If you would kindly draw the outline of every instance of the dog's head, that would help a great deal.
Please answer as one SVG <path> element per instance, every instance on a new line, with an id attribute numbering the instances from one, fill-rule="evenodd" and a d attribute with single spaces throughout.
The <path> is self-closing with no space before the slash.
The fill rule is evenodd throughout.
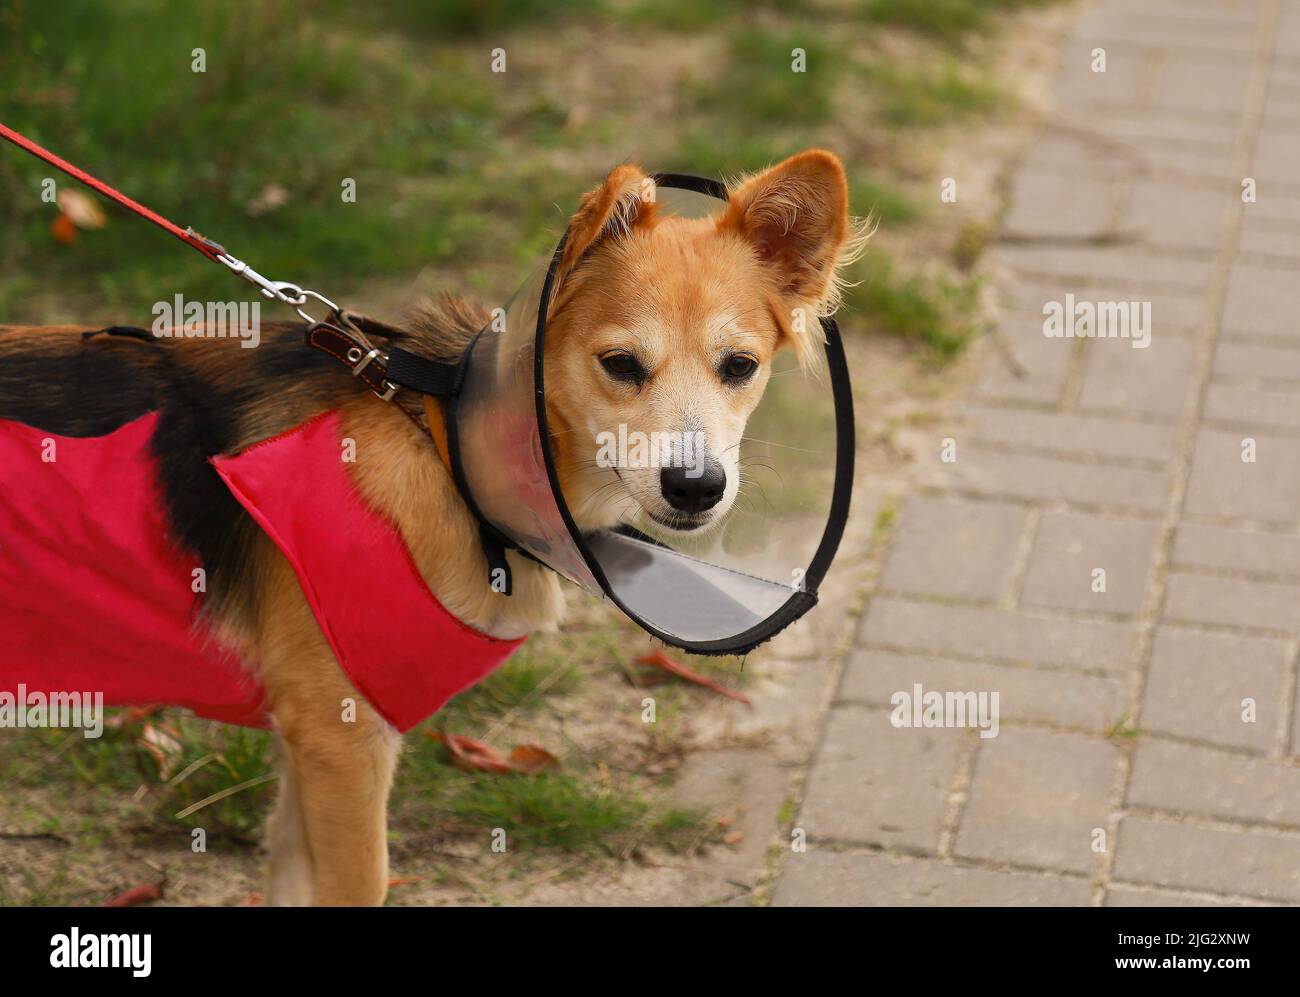
<path id="1" fill-rule="evenodd" d="M 746 422 L 762 397 L 777 350 L 792 349 L 803 364 L 815 363 L 821 331 L 818 317 L 834 310 L 839 289 L 837 271 L 863 242 L 849 216 L 845 175 L 839 159 L 829 152 L 810 149 L 729 188 L 728 200 L 712 218 L 682 218 L 657 211 L 654 183 L 634 165 L 620 166 L 582 199 L 557 269 L 545 346 L 546 405 L 559 482 L 580 529 L 607 527 L 641 514 L 670 531 L 693 532 L 720 521 L 733 504 L 740 486 L 740 450 Z"/>

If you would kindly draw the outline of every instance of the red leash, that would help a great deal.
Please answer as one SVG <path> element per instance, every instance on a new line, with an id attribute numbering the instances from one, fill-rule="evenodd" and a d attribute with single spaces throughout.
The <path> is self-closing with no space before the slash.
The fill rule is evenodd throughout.
<path id="1" fill-rule="evenodd" d="M 229 253 L 221 245 L 188 228 L 182 228 L 0 122 L 0 136 L 169 233 L 215 262 L 221 263 L 233 272 L 257 286 L 264 296 L 281 301 L 294 307 L 306 322 L 316 322 L 300 308 L 310 297 L 320 301 L 337 314 L 340 310 L 338 306 L 317 292 L 302 288 L 290 282 L 269 280 Z"/>
<path id="2" fill-rule="evenodd" d="M 54 166 L 68 175 L 163 229 L 170 234 L 203 253 L 208 258 L 219 262 L 219 254 L 225 254 L 223 247 L 203 237 L 189 228 L 183 229 L 103 182 L 94 177 L 0 122 L 0 136 L 40 159 Z"/>

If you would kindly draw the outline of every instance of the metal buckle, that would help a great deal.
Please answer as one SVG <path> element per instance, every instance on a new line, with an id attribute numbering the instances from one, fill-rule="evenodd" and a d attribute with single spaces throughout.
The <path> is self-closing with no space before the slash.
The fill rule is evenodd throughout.
<path id="1" fill-rule="evenodd" d="M 357 361 L 354 361 L 354 366 L 351 368 L 353 376 L 357 376 L 375 359 L 381 355 L 376 348 L 373 348 Z M 359 348 L 355 347 L 349 350 L 348 355 L 349 361 L 353 361 L 354 354 L 359 353 Z"/>
<path id="2" fill-rule="evenodd" d="M 348 363 L 352 364 L 351 371 L 353 376 L 359 376 L 364 369 L 376 359 L 381 359 L 387 364 L 388 357 L 382 355 L 378 349 L 373 348 L 363 354 L 361 347 L 354 346 L 347 351 L 346 358 Z M 400 387 L 385 378 L 381 385 L 387 389 L 382 393 L 378 390 L 372 388 L 372 393 L 382 401 L 390 402 Z"/>

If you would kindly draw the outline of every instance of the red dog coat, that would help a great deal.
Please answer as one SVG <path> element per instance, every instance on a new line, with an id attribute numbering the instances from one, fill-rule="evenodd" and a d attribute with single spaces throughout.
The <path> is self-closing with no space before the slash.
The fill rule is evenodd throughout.
<path id="1" fill-rule="evenodd" d="M 201 716 L 255 727 L 268 724 L 263 689 L 233 656 L 214 645 L 196 625 L 198 561 L 169 540 L 150 442 L 158 416 L 156 412 L 95 438 L 58 437 L 17 422 L 0 420 L 0 692 L 102 692 L 108 705 L 164 703 L 189 708 Z M 456 619 L 431 594 L 394 525 L 361 501 L 341 459 L 339 413 L 330 412 L 233 456 L 217 456 L 212 463 L 232 493 L 290 561 L 319 625 L 351 683 L 395 728 L 406 731 L 499 666 L 523 640 L 495 640 Z"/>

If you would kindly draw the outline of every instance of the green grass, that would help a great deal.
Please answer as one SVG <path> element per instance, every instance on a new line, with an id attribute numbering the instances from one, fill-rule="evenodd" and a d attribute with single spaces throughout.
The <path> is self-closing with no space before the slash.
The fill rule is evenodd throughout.
<path id="1" fill-rule="evenodd" d="M 564 759 L 564 769 L 532 775 L 465 772 L 454 767 L 445 746 L 426 737 L 412 738 L 393 791 L 393 807 L 406 823 L 431 834 L 452 833 L 484 842 L 485 849 L 494 828 L 506 830 L 508 850 L 534 851 L 539 849 L 591 856 L 622 856 L 638 846 L 651 845 L 677 851 L 689 850 L 715 835 L 716 827 L 703 810 L 660 807 L 633 788 L 629 778 L 609 779 L 601 769 L 576 756 Z"/>
<path id="2" fill-rule="evenodd" d="M 275 752 L 268 731 L 211 724 L 203 721 L 186 720 L 181 722 L 184 749 L 159 797 L 158 816 L 164 822 L 176 819 L 175 814 L 214 795 L 275 772 Z M 202 827 L 211 834 L 213 830 L 250 842 L 255 841 L 276 791 L 275 779 L 271 779 L 208 804 L 180 821 L 185 827 Z M 196 765 L 188 776 L 176 781 L 191 765 Z"/>
<path id="3" fill-rule="evenodd" d="M 506 84 L 483 68 L 480 47 L 432 48 L 425 60 L 410 59 L 401 37 L 340 32 L 327 19 L 280 0 L 233 6 L 182 0 L 170 4 L 127 0 L 117 4 L 27 4 L 6 47 L 6 85 L 0 93 L 0 118 L 179 223 L 192 225 L 271 275 L 330 287 L 437 264 L 510 260 L 522 241 L 540 248 L 554 222 L 552 178 L 531 159 L 510 168 L 502 139 L 517 129 L 501 103 Z M 253 292 L 205 260 L 115 207 L 106 230 L 81 233 L 75 247 L 61 246 L 48 233 L 56 210 L 36 196 L 46 175 L 71 184 L 50 168 L 7 147 L 0 159 L 0 215 L 7 223 L 0 258 L 24 261 L 0 276 L 0 307 L 17 311 L 35 281 L 98 297 L 139 322 L 154 301 L 175 294 L 223 298 Z M 526 138 L 547 142 L 560 129 L 558 110 L 541 115 L 533 107 Z M 250 207 L 271 184 L 288 191 L 284 206 L 255 216 Z M 200 43 L 206 51 L 206 73 L 191 72 L 191 50 Z M 101 58 L 103 52 L 148 52 L 148 59 Z M 355 204 L 340 197 L 345 177 L 356 182 Z M 489 164 L 499 166 L 500 183 L 485 181 Z"/>
<path id="4" fill-rule="evenodd" d="M 406 0 L 369 0 L 361 5 L 348 0 L 328 0 L 324 10 L 333 17 L 354 18 L 357 23 L 410 33 L 421 39 L 430 40 L 448 37 L 492 38 L 517 28 L 538 24 L 554 28 L 569 19 L 598 12 L 602 5 L 596 0 L 567 0 L 560 6 L 549 0 L 421 0 L 417 3 Z"/>
<path id="5" fill-rule="evenodd" d="M 706 30 L 716 27 L 720 21 L 744 16 L 758 10 L 782 11 L 787 14 L 804 13 L 811 7 L 809 0 L 708 0 L 638 0 L 630 5 L 608 5 L 607 10 L 619 19 L 636 26 L 651 26 L 670 31 L 691 32 Z"/>
<path id="6" fill-rule="evenodd" d="M 606 165 L 630 158 L 661 168 L 728 177 L 760 169 L 812 144 L 843 152 L 852 172 L 852 208 L 897 232 L 932 218 L 909 192 L 917 184 L 896 145 L 910 131 L 1004 110 L 1009 103 L 977 58 L 949 41 L 995 30 L 996 13 L 1050 0 L 868 0 L 863 7 L 833 11 L 807 2 L 577 0 L 560 10 L 539 0 L 383 0 L 363 5 L 327 0 L 305 7 L 290 0 L 257 0 L 230 6 L 195 0 L 0 5 L 0 118 L 165 214 L 210 235 L 272 277 L 298 280 L 342 298 L 381 279 L 412 278 L 426 267 L 457 271 L 461 285 L 491 298 L 508 292 L 557 236 L 568 208 Z M 36 196 L 50 168 L 7 147 L 0 154 L 0 314 L 8 321 L 39 321 L 51 294 L 85 301 L 87 309 L 120 322 L 146 322 L 153 303 L 179 293 L 202 300 L 253 296 L 253 289 L 116 207 L 105 230 L 80 233 L 74 246 L 60 245 L 49 232 L 57 210 Z M 569 30 L 579 22 L 650 51 L 671 49 L 680 30 L 709 36 L 717 56 L 692 60 L 667 85 L 670 110 L 649 122 L 635 114 L 645 101 L 632 89 L 605 90 L 597 79 L 578 89 L 538 61 L 537 48 L 574 47 L 569 62 L 584 59 L 592 33 Z M 916 33 L 923 49 L 902 55 L 876 41 L 882 27 Z M 254 205 L 273 187 L 284 188 L 285 204 L 259 213 Z M 489 72 L 491 48 L 507 49 L 509 72 Z M 206 49 L 206 73 L 190 72 L 194 47 Z M 970 264 L 972 244 L 953 246 L 959 266 Z M 344 178 L 356 182 L 356 203 L 340 199 Z M 806 72 L 792 71 L 793 50 L 806 52 Z M 894 306 L 875 309 L 897 328 Z"/>
<path id="7" fill-rule="evenodd" d="M 176 816 L 187 807 L 275 771 L 275 752 L 269 732 L 198 720 L 177 711 L 165 711 L 143 720 L 107 727 L 100 739 L 87 739 L 67 731 L 35 729 L 25 733 L 28 747 L 20 756 L 5 755 L 4 781 L 26 786 L 66 786 L 81 796 L 93 789 L 92 807 L 129 797 L 142 784 L 150 789 L 132 820 L 135 831 L 169 836 L 178 828 L 202 827 L 210 836 L 250 845 L 257 840 L 276 791 L 274 778 L 210 803 L 183 819 Z M 715 836 L 716 828 L 702 811 L 666 807 L 638 791 L 630 778 L 613 778 L 592 760 L 572 751 L 561 770 L 529 776 L 462 772 L 452 765 L 445 747 L 425 736 L 408 737 L 394 792 L 394 810 L 404 815 L 401 824 L 434 831 L 485 835 L 497 827 L 506 829 L 513 847 L 597 855 L 623 855 L 642 844 L 686 851 Z M 581 692 L 586 671 L 612 668 L 631 657 L 622 625 L 532 640 L 483 682 L 460 695 L 421 728 L 489 738 L 504 754 L 509 752 L 516 723 Z M 142 741 L 145 723 L 174 728 L 180 745 L 165 775 Z M 69 835 L 71 829 L 32 814 L 26 826 Z M 708 670 L 735 672 L 739 658 L 708 662 Z M 89 832 L 78 827 L 74 837 L 84 843 Z M 127 711 L 111 710 L 109 716 L 126 718 Z M 671 699 L 666 686 L 654 695 Z"/>
<path id="8" fill-rule="evenodd" d="M 155 756 L 143 745 L 144 722 L 128 722 L 104 730 L 102 737 L 89 739 L 63 730 L 34 730 L 26 733 L 30 746 L 19 756 L 8 759 L 3 778 L 17 785 L 44 786 L 61 783 L 82 792 L 91 788 L 125 797 L 143 785 L 152 790 L 143 802 L 151 809 L 151 821 L 155 829 L 174 823 L 177 812 L 214 794 L 273 771 L 274 753 L 268 732 L 222 725 L 190 717 L 178 711 L 165 711 L 145 721 L 159 727 L 174 728 L 180 745 L 165 779 Z M 263 784 L 213 803 L 180 822 L 187 827 L 202 827 L 212 834 L 253 841 L 274 792 L 274 784 Z M 178 783 L 171 780 L 200 759 L 207 761 Z M 108 717 L 126 718 L 128 710 L 108 710 Z"/>
<path id="9" fill-rule="evenodd" d="M 518 650 L 507 662 L 481 682 L 448 703 L 438 715 L 438 725 L 463 734 L 469 726 L 489 724 L 508 714 L 527 714 L 546 704 L 549 698 L 569 695 L 581 687 L 583 675 L 578 663 L 582 652 L 598 653 L 599 640 L 593 641 L 598 647 L 585 647 L 582 638 L 558 636 L 548 641 L 530 641 Z"/>
<path id="10" fill-rule="evenodd" d="M 864 314 L 884 331 L 921 344 L 940 359 L 948 359 L 958 354 L 981 328 L 978 312 L 978 283 L 972 279 L 959 280 L 942 273 L 931 275 L 923 273 L 900 274 L 893 260 L 881 250 L 866 255 L 860 265 L 860 283 L 848 292 L 847 301 L 851 308 Z"/>
<path id="11" fill-rule="evenodd" d="M 1005 100 L 1002 90 L 988 77 L 966 69 L 956 60 L 945 59 L 922 67 L 913 67 L 885 64 L 873 67 L 870 73 L 876 87 L 879 101 L 879 112 L 885 121 L 896 126 L 931 127 L 974 116 L 988 114 L 1002 107 Z"/>
<path id="12" fill-rule="evenodd" d="M 843 65 L 837 46 L 820 31 L 773 31 L 752 29 L 740 32 L 731 39 L 728 63 L 712 81 L 699 87 L 694 94 L 696 109 L 725 110 L 725 117 L 737 125 L 749 124 L 770 131 L 774 125 L 795 124 L 805 127 L 823 122 L 830 117 L 835 86 Z"/>
<path id="13" fill-rule="evenodd" d="M 578 855 L 622 856 L 645 844 L 682 852 L 702 842 L 712 828 L 703 811 L 674 808 L 655 814 L 646 800 L 625 790 L 601 787 L 586 779 L 564 772 L 529 776 L 464 775 L 441 800 L 439 808 L 447 821 L 483 834 L 485 842 L 492 828 L 505 829 L 508 847 L 555 850 Z"/>
<path id="14" fill-rule="evenodd" d="M 862 12 L 864 18 L 885 25 L 907 29 L 950 44 L 960 43 L 973 34 L 988 34 L 992 29 L 996 15 L 1032 6 L 1045 6 L 1054 0 L 866 0 Z"/>
<path id="15" fill-rule="evenodd" d="M 893 226 L 908 224 L 923 217 L 923 210 L 912 197 L 896 186 L 874 179 L 863 177 L 855 177 L 850 182 L 851 212 L 858 216 L 871 218 L 881 224 Z"/>

